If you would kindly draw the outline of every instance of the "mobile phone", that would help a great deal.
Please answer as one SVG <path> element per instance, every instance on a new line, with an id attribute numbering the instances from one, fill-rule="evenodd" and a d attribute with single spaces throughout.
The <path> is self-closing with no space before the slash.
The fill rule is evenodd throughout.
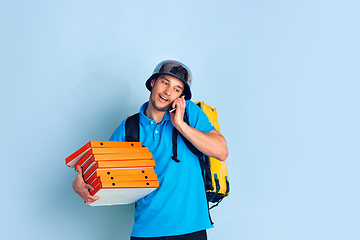
<path id="1" fill-rule="evenodd" d="M 170 108 L 169 113 L 175 112 L 176 111 L 176 107 L 171 109 Z M 185 98 L 185 95 L 180 96 L 183 98 Z"/>

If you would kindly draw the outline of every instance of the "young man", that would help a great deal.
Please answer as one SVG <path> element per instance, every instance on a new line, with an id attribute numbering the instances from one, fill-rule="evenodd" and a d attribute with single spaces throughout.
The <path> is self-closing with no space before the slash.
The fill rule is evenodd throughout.
<path id="1" fill-rule="evenodd" d="M 140 142 L 151 151 L 156 164 L 155 169 L 160 184 L 159 188 L 137 202 L 135 212 L 135 221 L 130 239 L 181 239 L 188 240 L 192 239 L 201 240 L 207 239 L 205 230 L 212 227 L 209 217 L 206 195 L 198 158 L 188 148 L 180 137 L 178 137 L 178 162 L 172 158 L 172 133 L 174 127 L 197 148 L 205 154 L 223 161 L 227 158 L 228 152 L 225 139 L 210 123 L 205 113 L 191 101 L 191 93 L 189 84 L 192 79 L 190 70 L 182 63 L 168 60 L 158 64 L 152 75 L 146 82 L 146 86 L 151 93 L 148 102 L 144 103 L 140 109 L 139 121 L 140 127 Z M 74 189 L 88 204 L 99 199 L 90 195 L 88 190 L 93 188 L 83 181 L 80 167 L 79 172 L 73 184 Z M 111 137 L 111 141 L 125 141 L 125 119 Z M 189 124 L 184 122 L 184 116 L 185 110 L 189 120 Z"/>

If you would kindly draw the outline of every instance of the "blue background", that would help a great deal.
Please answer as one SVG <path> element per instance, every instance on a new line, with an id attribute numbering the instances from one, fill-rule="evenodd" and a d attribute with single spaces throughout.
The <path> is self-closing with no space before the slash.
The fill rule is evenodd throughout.
<path id="1" fill-rule="evenodd" d="M 0 126 L 1 166 L 1 210 L 0 239 L 128 239 L 132 227 L 134 205 L 105 207 L 89 207 L 73 192 L 71 184 L 77 174 L 66 166 L 63 159 L 90 140 L 107 140 L 124 117 L 136 112 L 149 95 L 144 83 L 157 63 L 165 59 L 175 59 L 186 63 L 192 70 L 194 80 L 192 88 L 194 101 L 201 100 L 217 108 L 221 131 L 227 140 L 230 153 L 227 162 L 229 176 L 231 183 L 231 195 L 211 212 L 216 226 L 208 232 L 209 239 L 247 240 L 360 239 L 359 178 L 359 94 L 360 66 L 359 1 L 276 1 L 167 1 L 163 0 L 141 1 L 0 1 L 0 80 L 1 122 Z"/>

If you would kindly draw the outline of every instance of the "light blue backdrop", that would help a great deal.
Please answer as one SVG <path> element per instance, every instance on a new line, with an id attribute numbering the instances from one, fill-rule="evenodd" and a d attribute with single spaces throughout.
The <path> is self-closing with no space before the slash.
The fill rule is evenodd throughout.
<path id="1" fill-rule="evenodd" d="M 165 59 L 174 59 L 185 62 L 193 71 L 193 100 L 202 100 L 217 108 L 222 132 L 227 139 L 230 153 L 227 162 L 232 194 L 211 212 L 216 226 L 208 232 L 209 239 L 246 240 L 360 239 L 359 178 L 359 94 L 360 66 L 359 1 L 183 1 L 0 1 L 0 2 L 1 153 L 1 239 L 128 239 L 133 221 L 133 206 L 89 207 L 73 192 L 71 185 L 76 175 L 73 170 L 65 166 L 64 158 L 88 141 L 108 139 L 123 118 L 135 112 L 149 96 L 144 84 L 157 63 Z"/>

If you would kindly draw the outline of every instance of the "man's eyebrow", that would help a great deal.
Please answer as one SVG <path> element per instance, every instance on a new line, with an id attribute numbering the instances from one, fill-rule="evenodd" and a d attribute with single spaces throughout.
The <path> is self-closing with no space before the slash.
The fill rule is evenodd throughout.
<path id="1" fill-rule="evenodd" d="M 164 79 L 169 82 L 171 81 L 167 78 L 165 77 L 167 76 L 162 76 L 160 77 Z M 177 87 L 181 89 L 182 90 L 184 89 L 180 86 L 178 84 Z"/>
<path id="2" fill-rule="evenodd" d="M 168 81 L 169 82 L 171 81 L 167 78 L 165 77 L 167 76 L 162 76 L 159 78 L 162 78 Z"/>

